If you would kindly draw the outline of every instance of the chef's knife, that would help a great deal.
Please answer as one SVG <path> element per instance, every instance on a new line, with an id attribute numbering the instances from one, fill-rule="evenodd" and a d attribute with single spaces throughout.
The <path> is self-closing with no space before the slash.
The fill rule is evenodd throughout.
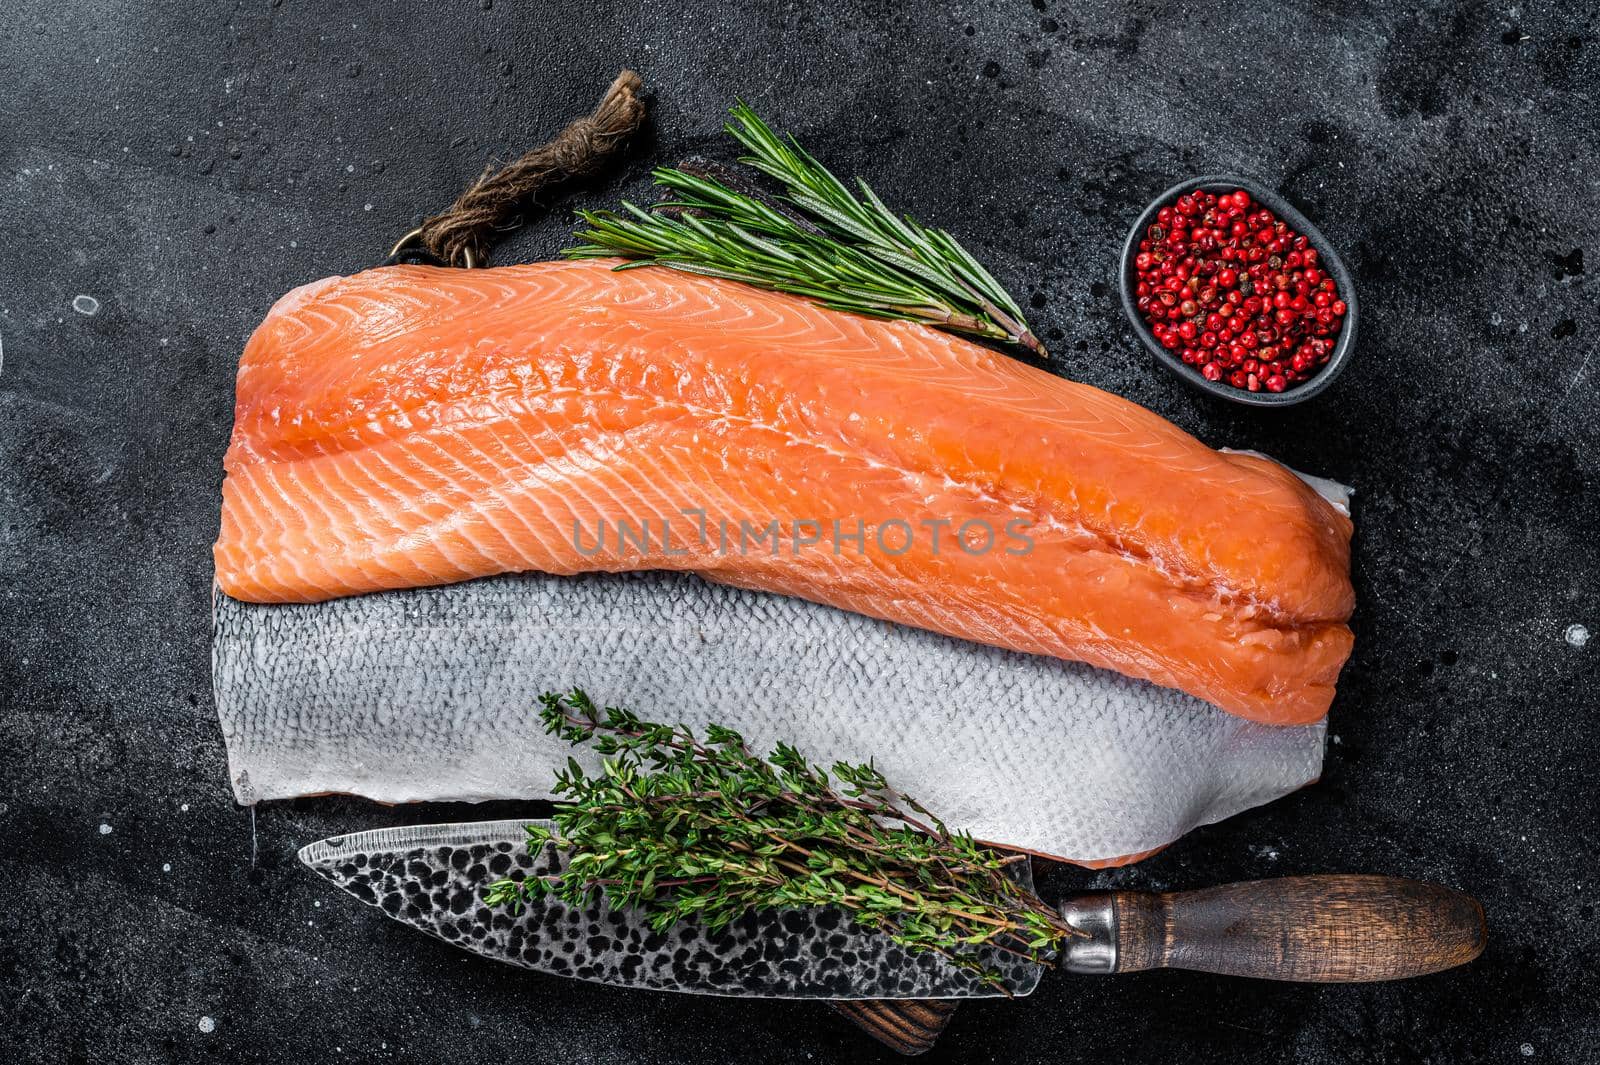
<path id="1" fill-rule="evenodd" d="M 953 1015 L 960 998 L 845 998 L 859 975 L 903 971 L 900 994 L 915 994 L 918 988 L 963 987 L 983 993 L 969 978 L 944 964 L 908 955 L 881 936 L 866 936 L 838 913 L 754 913 L 712 938 L 687 927 L 665 935 L 653 932 L 636 914 L 599 905 L 580 912 L 555 900 L 536 900 L 517 917 L 482 905 L 483 889 L 513 871 L 547 873 L 556 867 L 556 855 L 550 849 L 536 860 L 527 853 L 525 825 L 550 822 L 512 820 L 385 829 L 331 838 L 300 849 L 300 859 L 321 876 L 400 921 L 490 958 L 579 979 L 671 991 L 820 998 L 877 1040 L 906 1056 L 930 1050 Z M 1040 967 L 1026 966 L 1015 973 L 1013 985 L 1031 990 Z M 1012 875 L 1031 888 L 1031 864 L 1019 863 Z"/>
<path id="2" fill-rule="evenodd" d="M 331 838 L 303 847 L 299 858 L 318 874 L 396 919 L 485 956 L 556 975 L 629 987 L 720 995 L 820 999 L 952 999 L 1030 994 L 1044 968 L 998 952 L 986 960 L 1001 975 L 1002 991 L 930 954 L 911 954 L 882 935 L 862 930 L 840 910 L 753 911 L 714 935 L 689 922 L 656 933 L 637 911 L 609 908 L 602 899 L 582 910 L 552 899 L 533 900 L 517 916 L 480 901 L 487 885 L 518 870 L 524 877 L 559 872 L 563 857 L 551 846 L 535 856 L 526 853 L 526 821 L 513 820 L 384 829 Z M 1470 961 L 1482 951 L 1486 935 L 1482 909 L 1474 899 L 1444 887 L 1388 877 L 1337 875 L 1285 878 L 1168 894 L 1120 891 L 1070 898 L 1060 907 L 1067 920 L 1086 935 L 1069 943 L 1061 966 L 1070 972 L 1110 974 L 1158 968 L 1180 968 L 1280 980 L 1354 982 L 1424 975 Z M 1031 886 L 1029 863 L 1017 863 L 1018 874 Z"/>
<path id="3" fill-rule="evenodd" d="M 1002 994 L 932 954 L 911 954 L 884 936 L 864 932 L 840 910 L 753 910 L 714 935 L 689 921 L 656 933 L 639 911 L 609 907 L 602 898 L 582 909 L 549 898 L 531 900 L 519 914 L 486 905 L 481 898 L 488 885 L 519 870 L 525 877 L 559 872 L 562 856 L 549 846 L 537 858 L 527 853 L 525 825 L 550 822 L 510 820 L 381 829 L 328 839 L 302 848 L 298 856 L 316 873 L 396 919 L 472 951 L 519 966 L 582 980 L 663 991 L 794 999 L 961 998 Z M 990 961 L 1012 994 L 1027 994 L 1035 988 L 1043 967 L 998 952 Z M 1018 863 L 1019 874 L 1031 888 L 1029 863 Z"/>

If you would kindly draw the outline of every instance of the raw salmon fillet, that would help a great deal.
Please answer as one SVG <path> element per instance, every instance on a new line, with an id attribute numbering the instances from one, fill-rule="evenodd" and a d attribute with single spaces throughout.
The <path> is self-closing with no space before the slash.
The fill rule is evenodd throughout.
<path id="1" fill-rule="evenodd" d="M 1311 723 L 1324 716 L 1351 645 L 1350 520 L 1282 466 L 1254 456 L 1216 452 L 1142 407 L 918 325 L 856 317 L 738 284 L 661 269 L 617 271 L 605 260 L 469 270 L 397 266 L 314 282 L 283 297 L 251 338 L 242 357 L 215 564 L 219 589 L 246 602 L 306 602 L 518 571 L 686 570 L 732 585 L 790 595 L 992 646 L 1085 662 L 1186 692 L 1236 714 L 1267 723 Z M 837 522 L 843 537 L 800 543 Z M 743 530 L 758 534 L 735 543 L 718 529 Z M 770 552 L 758 533 L 778 521 Z"/>

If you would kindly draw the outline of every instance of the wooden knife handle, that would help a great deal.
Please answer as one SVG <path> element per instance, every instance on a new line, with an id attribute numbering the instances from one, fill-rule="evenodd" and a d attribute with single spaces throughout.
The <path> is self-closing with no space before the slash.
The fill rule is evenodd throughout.
<path id="1" fill-rule="evenodd" d="M 1468 895 L 1437 885 L 1389 877 L 1361 875 L 1317 875 L 1247 882 L 1194 891 L 1162 894 L 1124 891 L 1071 899 L 1062 908 L 1067 920 L 1091 935 L 1070 945 L 1062 966 L 1072 971 L 1114 973 L 1173 968 L 1266 979 L 1333 983 L 1389 980 L 1430 974 L 1469 962 L 1483 952 L 1487 929 L 1481 905 Z"/>
<path id="2" fill-rule="evenodd" d="M 832 1007 L 878 1041 L 903 1055 L 916 1056 L 930 1050 L 955 1012 L 959 1000 L 909 1000 L 851 1000 L 830 1002 Z"/>

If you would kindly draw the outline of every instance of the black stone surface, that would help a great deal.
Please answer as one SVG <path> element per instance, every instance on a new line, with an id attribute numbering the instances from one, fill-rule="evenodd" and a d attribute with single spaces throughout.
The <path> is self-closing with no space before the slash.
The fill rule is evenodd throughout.
<path id="1" fill-rule="evenodd" d="M 1056 977 L 1030 1000 L 965 1005 L 932 1060 L 1210 1062 L 1599 1061 L 1595 761 L 1600 642 L 1575 648 L 1562 635 L 1575 622 L 1599 631 L 1597 307 L 1600 40 L 1594 10 L 1571 4 L 1238 3 L 1164 7 L 1145 3 L 733 4 L 249 0 L 147 4 L 13 0 L 0 11 L 0 882 L 0 1058 L 9 1061 L 482 1061 L 665 1062 L 879 1060 L 879 1050 L 821 1007 L 625 993 L 499 968 L 417 935 L 333 893 L 292 860 L 296 845 L 340 829 L 509 810 L 383 809 L 346 799 L 270 805 L 252 819 L 231 802 L 209 693 L 207 589 L 236 359 L 244 337 L 286 287 L 365 265 L 485 164 L 543 139 L 628 64 L 656 91 L 654 138 L 616 181 L 583 202 L 646 196 L 649 164 L 721 148 L 720 111 L 742 94 L 842 171 L 869 174 L 888 201 L 956 231 L 1030 306 L 1062 372 L 1132 397 L 1216 444 L 1255 447 L 1358 488 L 1358 645 L 1335 706 L 1325 779 L 1295 797 L 1191 836 L 1156 859 L 1120 872 L 1051 871 L 1045 885 L 1172 887 L 1321 870 L 1381 871 L 1454 883 L 1482 897 L 1493 925 L 1489 953 L 1469 969 L 1404 985 L 1286 987 L 1171 972 L 1105 980 Z M 1112 276 L 1122 231 L 1148 197 L 1186 174 L 1247 171 L 1282 189 L 1345 251 L 1363 295 L 1362 351 L 1331 393 L 1291 412 L 1245 412 L 1191 393 L 1140 353 L 1120 315 Z M 561 211 L 532 220 L 501 252 L 502 261 L 550 256 L 568 228 Z"/>

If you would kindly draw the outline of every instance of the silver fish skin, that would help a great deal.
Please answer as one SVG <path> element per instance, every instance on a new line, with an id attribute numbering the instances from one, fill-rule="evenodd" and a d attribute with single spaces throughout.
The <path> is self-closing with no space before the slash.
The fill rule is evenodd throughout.
<path id="1" fill-rule="evenodd" d="M 548 798 L 552 773 L 572 755 L 593 766 L 593 756 L 543 733 L 535 711 L 540 693 L 576 686 L 649 719 L 736 727 L 758 751 L 788 741 L 817 762 L 873 760 L 892 782 L 953 824 L 986 840 L 1080 862 L 1114 860 L 1160 848 L 1190 830 L 1284 795 L 1319 777 L 1326 723 L 1285 727 L 1250 722 L 1176 691 L 1084 665 L 983 646 L 790 598 L 714 584 L 683 573 L 645 572 L 568 577 L 523 574 L 304 605 L 257 605 L 215 595 L 214 687 L 235 793 L 242 804 L 321 793 L 350 793 L 385 802 Z"/>

